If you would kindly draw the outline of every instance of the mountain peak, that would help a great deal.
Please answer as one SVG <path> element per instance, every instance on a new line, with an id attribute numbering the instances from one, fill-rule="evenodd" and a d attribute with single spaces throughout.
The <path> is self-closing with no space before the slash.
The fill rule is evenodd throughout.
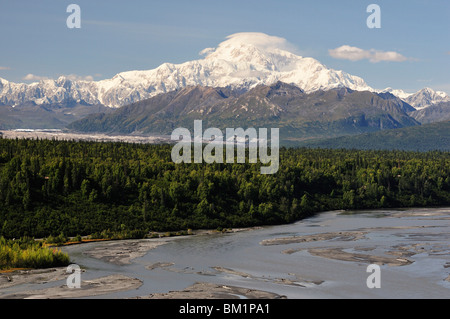
<path id="1" fill-rule="evenodd" d="M 436 104 L 442 102 L 446 102 L 450 101 L 450 97 L 444 92 L 439 91 L 435 91 L 428 87 L 426 87 L 411 95 L 405 100 L 411 105 L 418 110 L 425 108 L 433 104 Z"/>
<path id="2" fill-rule="evenodd" d="M 428 87 L 426 87 L 421 90 L 420 90 L 416 93 L 431 95 L 429 96 L 439 97 L 443 99 L 445 99 L 449 97 L 445 92 L 440 91 L 436 91 Z"/>
<path id="3" fill-rule="evenodd" d="M 266 76 L 257 72 L 278 72 L 291 71 L 296 68 L 296 64 L 303 58 L 295 53 L 295 48 L 284 39 L 262 33 L 252 32 L 244 32 L 234 34 L 229 36 L 215 48 L 207 48 L 200 52 L 206 56 L 203 63 L 217 65 L 225 62 L 232 65 L 237 71 L 234 75 L 240 77 L 250 77 L 250 78 Z"/>

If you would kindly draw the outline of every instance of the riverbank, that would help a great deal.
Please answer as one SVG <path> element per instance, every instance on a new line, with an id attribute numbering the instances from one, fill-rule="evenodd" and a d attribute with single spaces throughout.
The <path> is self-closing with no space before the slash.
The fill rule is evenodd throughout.
<path id="1" fill-rule="evenodd" d="M 128 265 L 135 259 L 143 256 L 151 250 L 183 236 L 170 236 L 165 232 L 161 232 L 161 237 L 142 239 L 125 239 L 119 240 L 99 239 L 85 240 L 77 242 L 68 242 L 60 246 L 65 247 L 79 245 L 83 245 L 97 242 L 98 246 L 86 251 L 84 255 L 119 266 Z M 55 298 L 80 298 L 136 289 L 142 284 L 138 279 L 126 276 L 108 276 L 86 281 L 82 281 L 83 290 L 75 289 L 70 289 L 64 284 L 60 286 L 44 289 L 30 290 L 23 292 L 4 295 L 0 295 L 0 299 L 3 298 L 22 299 L 27 298 L 40 298 L 44 299 Z M 26 284 L 45 284 L 65 280 L 70 274 L 66 273 L 66 267 L 54 267 L 43 269 L 11 269 L 0 272 L 0 289 L 5 289 Z M 202 229 L 190 231 L 188 236 L 206 236 L 216 234 L 227 234 L 260 229 L 260 227 L 251 227 L 247 228 L 224 229 L 220 231 L 209 229 Z M 218 293 L 217 289 L 207 285 L 205 286 L 201 285 L 202 289 L 197 291 L 197 295 Z M 155 268 L 166 266 L 163 264 L 155 265 Z M 82 268 L 82 272 L 87 271 Z M 149 270 L 152 269 L 150 264 Z"/>
<path id="2" fill-rule="evenodd" d="M 13 269 L 6 271 L 0 273 L 0 289 L 10 288 L 16 286 L 24 284 L 45 284 L 45 283 L 57 281 L 65 279 L 67 277 L 66 272 L 66 267 L 54 267 L 56 268 L 36 269 Z"/>
<path id="3" fill-rule="evenodd" d="M 79 298 L 88 297 L 129 290 L 136 289 L 142 285 L 142 282 L 138 279 L 125 276 L 118 274 L 82 281 L 80 289 L 69 288 L 64 284 L 59 286 L 36 290 L 28 290 L 21 292 L 11 294 L 4 296 L 0 296 L 1 299 L 52 299 L 75 298 Z M 48 277 L 42 277 L 42 275 L 49 275 L 49 281 L 55 281 L 64 279 L 65 268 L 63 269 L 57 269 L 49 270 L 44 273 L 40 273 L 35 271 L 28 272 L 28 279 L 36 280 Z"/>
<path id="4" fill-rule="evenodd" d="M 49 299 L 72 298 L 80 298 L 94 296 L 135 289 L 141 286 L 142 282 L 136 278 L 117 274 L 81 281 L 81 285 L 82 289 L 72 289 L 67 286 L 65 281 L 71 273 L 66 273 L 67 267 L 58 267 L 60 268 L 37 269 L 16 270 L 4 273 L 0 273 L 0 289 L 4 289 L 27 284 L 45 284 L 59 281 L 63 281 L 63 284 L 55 287 L 40 289 L 27 290 L 22 292 L 0 295 L 0 299 Z M 152 239 L 130 240 L 102 241 L 98 243 L 102 245 L 87 251 L 85 255 L 117 265 L 125 265 L 130 264 L 133 259 L 143 256 L 150 250 L 166 243 L 169 238 L 160 240 Z M 86 273 L 86 268 L 81 270 Z"/>

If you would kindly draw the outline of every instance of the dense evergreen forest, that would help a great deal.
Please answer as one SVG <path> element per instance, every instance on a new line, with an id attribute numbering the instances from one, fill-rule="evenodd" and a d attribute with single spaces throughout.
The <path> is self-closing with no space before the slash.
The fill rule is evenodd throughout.
<path id="1" fill-rule="evenodd" d="M 260 175 L 260 164 L 174 164 L 171 159 L 171 145 L 87 142 L 44 140 L 9 140 L 0 137 L 0 235 L 9 238 L 28 236 L 39 238 L 63 234 L 67 236 L 87 235 L 104 231 L 127 231 L 143 234 L 148 231 L 163 231 L 204 228 L 235 227 L 292 222 L 323 210 L 450 205 L 450 153 L 444 152 L 421 153 L 397 151 L 372 151 L 281 148 L 280 153 L 280 169 L 275 175 Z"/>

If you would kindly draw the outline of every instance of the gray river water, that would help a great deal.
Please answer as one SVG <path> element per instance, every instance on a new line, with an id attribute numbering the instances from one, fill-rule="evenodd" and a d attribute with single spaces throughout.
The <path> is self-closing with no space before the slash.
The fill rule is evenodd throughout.
<path id="1" fill-rule="evenodd" d="M 208 282 L 268 291 L 292 298 L 450 298 L 450 208 L 427 208 L 429 209 L 375 210 L 345 212 L 337 211 L 325 212 L 293 224 L 267 227 L 234 233 L 171 238 L 167 243 L 149 251 L 144 256 L 134 259 L 130 265 L 118 265 L 88 256 L 85 252 L 106 244 L 101 242 L 65 247 L 72 260 L 86 270 L 82 275 L 84 280 L 114 274 L 120 274 L 141 280 L 143 284 L 137 289 L 97 296 L 89 298 L 127 298 L 184 289 L 196 282 Z M 367 266 L 373 262 L 370 256 L 382 256 L 394 261 L 409 261 L 404 265 L 396 265 L 385 262 L 381 266 L 380 288 L 368 288 L 366 281 L 368 277 Z M 335 234 L 324 238 L 317 237 L 303 242 L 297 236 L 330 234 Z M 274 242 L 270 245 L 262 244 L 277 238 L 294 239 L 290 242 Z M 145 267 L 156 263 L 163 263 L 165 267 L 157 267 L 151 270 Z M 339 232 L 349 232 L 360 236 L 340 236 Z M 318 254 L 313 252 L 333 251 L 335 255 Z M 357 254 L 351 261 L 340 257 Z"/>

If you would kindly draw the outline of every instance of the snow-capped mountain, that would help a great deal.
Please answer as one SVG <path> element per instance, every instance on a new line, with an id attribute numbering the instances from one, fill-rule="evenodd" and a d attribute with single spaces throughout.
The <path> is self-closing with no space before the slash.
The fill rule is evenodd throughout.
<path id="1" fill-rule="evenodd" d="M 401 90 L 396 90 L 391 88 L 387 88 L 379 92 L 384 93 L 388 92 L 398 97 L 406 102 L 412 106 L 417 110 L 423 109 L 435 104 L 441 103 L 442 102 L 446 102 L 450 101 L 450 97 L 445 92 L 439 91 L 435 91 L 430 88 L 425 88 L 420 90 L 415 93 L 408 93 Z"/>
<path id="2" fill-rule="evenodd" d="M 74 102 L 88 104 L 100 104 L 94 93 L 97 89 L 97 83 L 86 81 L 72 81 L 61 75 L 57 80 L 48 79 L 29 84 L 10 82 L 4 79 L 0 78 L 0 104 L 13 106 L 29 102 L 33 102 L 39 105 L 44 104 L 53 104 Z"/>
<path id="3" fill-rule="evenodd" d="M 429 88 L 425 88 L 407 97 L 405 101 L 414 107 L 418 110 L 428 107 L 428 106 L 442 102 L 446 102 L 450 101 L 450 97 L 444 92 L 439 91 L 435 91 Z"/>
<path id="4" fill-rule="evenodd" d="M 307 93 L 343 87 L 358 91 L 381 92 L 370 87 L 359 77 L 331 69 L 312 58 L 299 56 L 290 46 L 285 39 L 260 33 L 237 33 L 229 36 L 215 48 L 207 48 L 200 52 L 204 58 L 179 64 L 165 63 L 152 70 L 122 72 L 109 79 L 98 81 L 87 81 L 71 80 L 63 76 L 55 80 L 50 79 L 28 84 L 10 82 L 0 78 L 0 104 L 15 105 L 31 102 L 38 104 L 58 104 L 77 103 L 94 105 L 99 104 L 111 107 L 118 107 L 129 104 L 164 93 L 191 86 L 227 87 L 247 91 L 259 85 L 270 85 L 279 81 L 297 86 Z M 388 88 L 382 92 L 389 92 L 419 109 L 440 101 L 450 99 L 444 92 L 435 92 L 430 89 L 425 89 L 413 94 Z"/>
<path id="5" fill-rule="evenodd" d="M 207 48 L 200 53 L 206 56 L 202 59 L 177 64 L 165 63 L 155 69 L 143 71 L 132 71 L 119 73 L 112 78 L 99 81 L 72 81 L 64 77 L 60 77 L 56 80 L 46 80 L 30 84 L 19 84 L 0 79 L 0 103 L 14 105 L 31 101 L 37 104 L 73 102 L 92 104 L 101 104 L 113 107 L 117 107 L 125 105 L 163 93 L 190 86 L 230 87 L 234 89 L 248 90 L 260 84 L 269 85 L 278 81 L 296 85 L 306 92 L 310 92 L 341 87 L 347 87 L 354 90 L 373 90 L 359 77 L 328 68 L 313 58 L 303 57 L 296 54 L 288 47 L 286 40 L 261 33 L 238 33 L 229 36 L 214 49 Z"/>
<path id="6" fill-rule="evenodd" d="M 394 89 L 390 87 L 387 88 L 383 90 L 380 90 L 379 93 L 390 93 L 395 96 L 405 101 L 406 101 L 407 98 L 413 94 L 414 93 L 408 93 L 402 90 L 396 89 Z"/>

